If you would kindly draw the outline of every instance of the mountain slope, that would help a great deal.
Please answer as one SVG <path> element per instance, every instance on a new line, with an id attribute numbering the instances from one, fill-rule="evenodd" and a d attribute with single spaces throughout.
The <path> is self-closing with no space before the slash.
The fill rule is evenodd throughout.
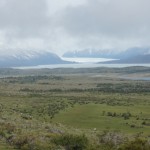
<path id="1" fill-rule="evenodd" d="M 150 63 L 150 54 L 146 54 L 148 55 L 140 55 L 132 57 L 122 59 L 118 60 L 109 61 L 107 62 L 103 62 L 104 65 L 104 63 L 107 64 L 143 64 Z"/>
<path id="2" fill-rule="evenodd" d="M 105 50 L 93 49 L 87 49 L 79 51 L 75 51 L 69 52 L 64 53 L 63 57 L 74 57 L 81 58 L 79 57 L 87 58 L 85 57 L 90 58 L 104 58 L 119 59 L 123 59 L 131 57 L 135 57 L 136 56 L 145 54 L 150 53 L 150 48 L 144 48 L 134 47 L 129 49 L 128 49 L 124 51 L 111 50 L 103 49 Z"/>
<path id="3" fill-rule="evenodd" d="M 44 65 L 53 64 L 65 64 L 70 63 L 72 62 L 65 61 L 63 60 L 55 54 L 49 52 L 41 53 L 33 52 L 29 52 L 31 53 L 25 53 L 13 55 L 0 56 L 0 67 L 12 67 L 29 66 Z"/>
<path id="4" fill-rule="evenodd" d="M 113 52 L 112 51 L 108 51 L 108 49 L 106 53 L 106 50 L 102 50 L 90 49 L 83 49 L 85 50 L 77 51 L 69 51 L 65 53 L 64 53 L 63 57 L 69 58 L 73 57 L 80 58 L 111 58 L 113 54 Z"/>

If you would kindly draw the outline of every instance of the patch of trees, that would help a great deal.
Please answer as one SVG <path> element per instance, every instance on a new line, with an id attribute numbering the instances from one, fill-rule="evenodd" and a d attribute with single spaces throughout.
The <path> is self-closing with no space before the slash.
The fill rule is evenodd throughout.
<path id="1" fill-rule="evenodd" d="M 31 76 L 26 76 L 20 77 L 22 76 L 18 77 L 8 77 L 2 80 L 5 82 L 10 83 L 17 83 L 21 84 L 30 83 L 35 83 L 40 80 L 64 80 L 64 78 L 60 76 L 56 76 L 52 75 L 54 76 L 40 75 L 35 75 Z"/>
<path id="2" fill-rule="evenodd" d="M 121 117 L 125 119 L 125 120 L 130 119 L 131 116 L 132 118 L 132 114 L 129 112 L 121 113 L 111 112 L 107 112 L 106 115 L 112 117 Z M 104 115 L 105 115 L 104 111 L 103 114 Z"/>
<path id="3" fill-rule="evenodd" d="M 98 85 L 97 83 L 97 88 L 96 90 L 104 92 L 120 93 L 137 93 L 142 92 L 140 93 L 145 92 L 150 92 L 150 84 L 144 83 L 139 83 L 141 84 L 137 83 L 121 83 L 117 84 L 107 83 L 99 83 Z"/>

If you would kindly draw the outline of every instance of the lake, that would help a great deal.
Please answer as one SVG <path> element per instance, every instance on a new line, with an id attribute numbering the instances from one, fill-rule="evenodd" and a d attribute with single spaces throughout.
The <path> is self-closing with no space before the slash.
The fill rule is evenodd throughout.
<path id="1" fill-rule="evenodd" d="M 135 66 L 141 66 L 150 67 L 150 64 L 104 64 L 88 63 L 80 63 L 76 64 L 59 64 L 43 65 L 34 66 L 26 67 L 14 67 L 12 68 L 19 69 L 38 69 L 47 68 L 51 69 L 58 68 L 90 68 L 103 67 L 118 68 L 128 67 Z"/>
<path id="2" fill-rule="evenodd" d="M 150 81 L 150 77 L 119 77 L 122 79 L 133 80 L 137 80 Z"/>

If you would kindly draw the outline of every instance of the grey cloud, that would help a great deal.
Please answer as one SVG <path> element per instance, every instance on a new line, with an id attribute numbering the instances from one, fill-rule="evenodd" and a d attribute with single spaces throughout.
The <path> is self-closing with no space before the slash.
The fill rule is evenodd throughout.
<path id="1" fill-rule="evenodd" d="M 123 37 L 121 38 L 128 37 L 143 36 L 147 35 L 147 32 L 149 32 L 150 24 L 150 11 L 149 7 L 150 5 L 150 1 L 146 0 L 114 0 L 108 1 L 105 3 L 99 0 L 89 0 L 87 4 L 82 6 L 77 7 L 73 7 L 66 9 L 66 11 L 62 20 L 62 24 L 65 28 L 68 33 L 79 36 L 97 36 L 102 35 L 102 36 Z"/>
<path id="2" fill-rule="evenodd" d="M 37 0 L 26 0 L 28 1 L 22 0 L 2 0 L 0 3 L 0 27 L 4 31 L 6 31 L 7 36 L 16 36 L 23 37 L 34 36 L 38 36 L 39 32 L 41 36 L 41 33 L 45 34 L 44 33 L 46 32 L 42 32 L 46 26 L 46 28 L 50 25 L 50 21 L 47 15 L 47 5 L 46 0 L 39 0 L 37 3 Z"/>
<path id="3" fill-rule="evenodd" d="M 0 0 L 0 49 L 11 48 L 20 49 L 48 49 L 54 52 L 61 54 L 66 51 L 71 50 L 77 49 L 92 48 L 100 48 L 125 49 L 130 47 L 139 46 L 150 46 L 149 40 L 150 40 L 150 0 L 81 0 L 57 0 L 57 3 L 52 0 Z"/>

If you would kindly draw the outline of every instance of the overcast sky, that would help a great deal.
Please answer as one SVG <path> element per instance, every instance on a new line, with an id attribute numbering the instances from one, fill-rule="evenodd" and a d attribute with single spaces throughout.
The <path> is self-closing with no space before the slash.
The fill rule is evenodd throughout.
<path id="1" fill-rule="evenodd" d="M 31 50 L 38 51 L 42 51 L 47 50 L 56 53 L 60 55 L 67 51 L 86 49 L 87 48 L 104 49 L 123 50 L 132 47 L 150 47 L 150 0 L 0 0 L 0 54 L 19 52 Z"/>

